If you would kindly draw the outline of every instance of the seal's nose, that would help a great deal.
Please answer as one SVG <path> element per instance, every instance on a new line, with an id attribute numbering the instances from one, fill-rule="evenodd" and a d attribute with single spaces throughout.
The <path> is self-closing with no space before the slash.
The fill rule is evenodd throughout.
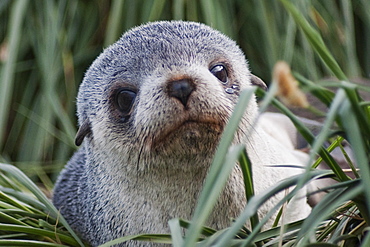
<path id="1" fill-rule="evenodd" d="M 180 80 L 172 81 L 168 83 L 168 93 L 170 97 L 173 97 L 177 99 L 186 107 L 187 105 L 188 100 L 192 92 L 194 91 L 195 87 L 194 83 L 189 79 L 182 79 Z"/>

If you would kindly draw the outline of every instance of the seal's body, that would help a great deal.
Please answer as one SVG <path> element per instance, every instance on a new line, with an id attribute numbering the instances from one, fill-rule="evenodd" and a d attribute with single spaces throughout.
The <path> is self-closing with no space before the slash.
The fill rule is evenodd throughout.
<path id="1" fill-rule="evenodd" d="M 108 48 L 97 58 L 87 72 L 80 88 L 77 103 L 80 128 L 75 142 L 82 145 L 62 172 L 56 184 L 53 201 L 73 228 L 94 246 L 122 236 L 143 233 L 169 233 L 168 220 L 175 218 L 191 219 L 197 200 L 223 130 L 237 101 L 240 91 L 253 85 L 264 84 L 250 73 L 244 55 L 234 42 L 217 31 L 198 23 L 176 21 L 152 23 L 129 30 L 119 41 Z M 248 106 L 235 137 L 234 143 L 245 143 L 252 162 L 256 194 L 285 178 L 297 173 L 297 169 L 274 168 L 269 166 L 276 164 L 302 164 L 292 151 L 267 134 L 258 126 L 251 126 L 258 113 L 257 102 L 253 99 Z M 236 165 L 207 224 L 218 229 L 229 226 L 231 218 L 236 218 L 245 205 L 242 173 Z M 300 207 L 289 214 L 289 220 L 305 217 L 309 209 L 304 197 L 292 203 L 290 207 Z M 279 198 L 272 199 L 261 208 L 260 214 L 266 214 Z M 130 242 L 126 245 L 147 247 L 148 243 Z"/>

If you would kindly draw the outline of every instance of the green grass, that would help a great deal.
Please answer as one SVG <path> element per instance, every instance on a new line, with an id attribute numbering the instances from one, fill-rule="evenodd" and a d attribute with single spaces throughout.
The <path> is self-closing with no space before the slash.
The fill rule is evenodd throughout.
<path id="1" fill-rule="evenodd" d="M 169 235 L 150 235 L 128 236 L 114 243 L 131 239 L 170 242 L 175 246 L 263 246 L 329 246 L 354 246 L 358 241 L 363 246 L 370 246 L 369 224 L 370 218 L 370 102 L 363 99 L 360 95 L 370 95 L 370 2 L 366 0 L 348 1 L 296 1 L 282 0 L 278 1 L 256 0 L 234 1 L 196 0 L 80 1 L 28 1 L 16 0 L 0 2 L 0 156 L 0 162 L 17 165 L 26 175 L 12 166 L 0 164 L 0 246 L 84 246 L 46 197 L 27 176 L 40 186 L 50 190 L 58 173 L 75 149 L 73 142 L 76 129 L 75 102 L 78 86 L 88 66 L 104 47 L 114 42 L 123 32 L 131 27 L 148 21 L 159 20 L 182 19 L 203 22 L 223 32 L 238 42 L 248 57 L 253 72 L 267 82 L 271 82 L 271 71 L 277 60 L 285 60 L 290 64 L 301 87 L 328 108 L 322 130 L 317 137 L 285 106 L 273 96 L 273 92 L 255 91 L 263 100 L 262 112 L 267 105 L 272 105 L 291 119 L 312 148 L 310 152 L 310 164 L 314 168 L 323 160 L 331 169 L 327 170 L 307 169 L 302 175 L 291 178 L 254 197 L 248 156 L 242 145 L 228 149 L 240 114 L 244 109 L 254 89 L 244 92 L 223 137 L 192 220 L 173 219 L 169 222 L 170 230 Z M 311 178 L 332 177 L 339 182 L 329 188 L 329 193 L 315 208 L 306 220 L 261 231 L 262 226 L 269 216 L 258 220 L 256 213 L 260 205 L 277 192 L 294 185 L 299 188 L 305 185 Z M 236 160 L 242 168 L 246 186 L 246 195 L 249 203 L 230 228 L 217 231 L 203 226 Z M 354 153 L 352 163 L 357 164 L 359 170 L 354 179 L 349 178 L 330 154 L 334 147 L 340 146 L 344 138 L 350 143 Z M 284 202 L 290 199 L 297 191 L 293 189 L 274 210 L 279 211 Z M 331 129 L 334 123 L 339 129 L 333 137 Z M 322 147 L 325 141 L 332 143 L 331 148 Z M 244 223 L 251 221 L 251 229 L 245 229 Z"/>

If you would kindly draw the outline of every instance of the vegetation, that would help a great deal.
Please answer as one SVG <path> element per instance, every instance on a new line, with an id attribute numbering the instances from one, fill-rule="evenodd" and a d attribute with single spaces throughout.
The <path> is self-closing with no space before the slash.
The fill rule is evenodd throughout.
<path id="1" fill-rule="evenodd" d="M 223 137 L 193 219 L 188 222 L 176 218 L 169 222 L 170 235 L 146 235 L 127 237 L 116 241 L 135 239 L 169 242 L 172 237 L 173 246 L 195 246 L 197 241 L 199 246 L 370 246 L 370 234 L 366 234 L 370 223 L 370 102 L 362 99 L 369 95 L 370 55 L 370 2 L 366 0 L 346 1 L 282 0 L 278 1 L 244 0 L 223 1 L 211 0 L 168 1 L 164 0 L 113 1 L 47 1 L 5 0 L 0 2 L 0 156 L 0 162 L 15 165 L 47 191 L 51 190 L 55 178 L 74 150 L 74 135 L 76 131 L 75 99 L 79 83 L 82 79 L 84 71 L 103 48 L 112 43 L 128 28 L 149 21 L 163 19 L 183 19 L 203 22 L 218 29 L 237 41 L 245 52 L 254 73 L 269 83 L 274 64 L 281 59 L 290 64 L 303 90 L 327 107 L 323 127 L 319 134 L 315 137 L 290 110 L 274 97 L 274 89 L 267 92 L 256 91 L 262 100 L 261 112 L 271 104 L 292 119 L 299 130 L 311 146 L 309 168 L 301 175 L 285 181 L 261 195 L 253 196 L 253 190 L 246 190 L 249 202 L 244 211 L 229 228 L 218 231 L 202 227 L 236 159 L 245 172 L 245 185 L 251 184 L 252 179 L 247 155 L 241 145 L 227 151 L 240 115 L 255 89 L 244 92 Z M 0 246 L 84 246 L 35 184 L 13 166 L 0 164 Z M 330 176 L 339 182 L 327 189 L 328 195 L 321 200 L 306 220 L 262 231 L 261 227 L 267 218 L 259 219 L 255 216 L 259 205 L 272 195 L 296 184 L 295 189 L 284 198 L 277 210 L 311 179 Z M 346 156 L 352 171 L 352 177 L 348 177 L 329 153 L 338 146 Z M 345 138 L 353 149 L 353 157 L 348 156 L 341 144 Z M 329 166 L 328 170 L 315 170 L 322 160 Z M 251 229 L 245 229 L 244 223 L 251 221 Z M 331 129 L 335 123 L 338 131 L 332 134 Z M 327 149 L 323 146 L 328 140 L 331 144 Z M 188 228 L 183 236 L 182 228 Z"/>

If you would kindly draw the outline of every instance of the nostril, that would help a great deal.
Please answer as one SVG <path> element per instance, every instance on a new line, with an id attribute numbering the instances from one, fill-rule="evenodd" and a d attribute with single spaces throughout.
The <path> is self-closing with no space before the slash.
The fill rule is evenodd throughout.
<path id="1" fill-rule="evenodd" d="M 173 97 L 177 99 L 186 107 L 188 100 L 192 92 L 194 91 L 195 87 L 193 83 L 190 79 L 182 79 L 180 80 L 168 82 L 168 93 L 170 97 Z"/>

